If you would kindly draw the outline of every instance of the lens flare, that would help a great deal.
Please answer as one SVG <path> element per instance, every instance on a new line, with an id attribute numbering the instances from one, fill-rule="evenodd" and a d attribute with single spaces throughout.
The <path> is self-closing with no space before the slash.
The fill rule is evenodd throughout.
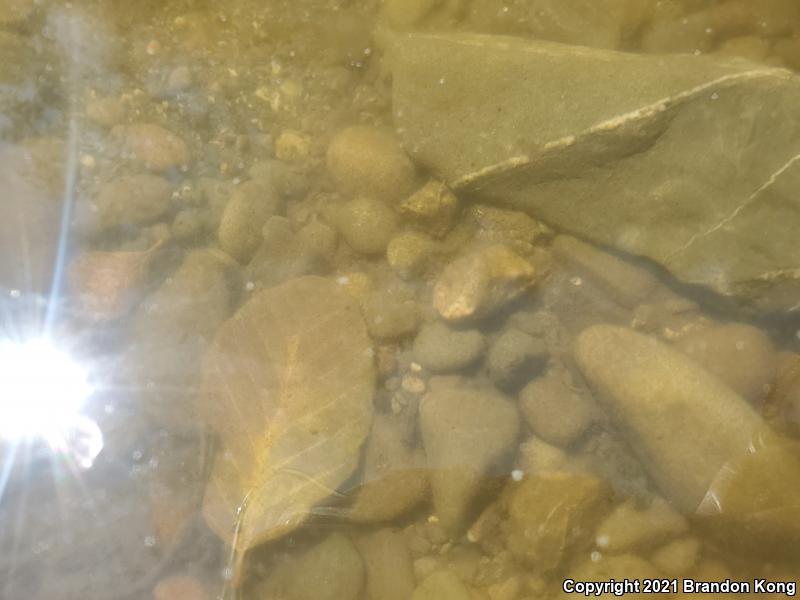
<path id="1" fill-rule="evenodd" d="M 86 429 L 87 418 L 79 412 L 92 391 L 85 370 L 68 354 L 59 349 L 46 339 L 37 339 L 23 342 L 0 341 L 0 439 L 13 443 L 38 439 L 45 440 L 54 451 L 71 451 L 69 440 L 81 439 L 81 447 L 88 445 L 89 453 L 95 456 L 99 451 L 97 433 L 93 428 L 88 442 L 81 432 Z"/>

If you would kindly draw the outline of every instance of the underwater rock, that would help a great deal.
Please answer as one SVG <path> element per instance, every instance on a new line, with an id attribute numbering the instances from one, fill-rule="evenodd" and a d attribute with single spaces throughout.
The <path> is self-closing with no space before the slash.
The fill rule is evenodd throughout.
<path id="1" fill-rule="evenodd" d="M 384 415 L 375 415 L 364 452 L 364 467 L 360 485 L 357 489 L 354 502 L 347 510 L 347 518 L 353 522 L 367 523 L 388 521 L 405 513 L 419 504 L 428 494 L 429 485 L 424 467 L 425 459 L 424 454 L 418 449 L 412 448 L 404 438 L 402 427 L 391 418 Z"/>
<path id="2" fill-rule="evenodd" d="M 442 237 L 453 227 L 460 207 L 459 200 L 445 184 L 437 181 L 431 181 L 398 205 L 398 213 L 425 228 L 435 237 Z"/>
<path id="3" fill-rule="evenodd" d="M 602 551 L 616 554 L 646 550 L 670 540 L 679 535 L 687 533 L 689 526 L 685 518 L 673 510 L 665 500 L 655 497 L 647 508 L 637 508 L 631 500 L 616 507 L 598 526 L 595 538 L 596 545 Z"/>
<path id="4" fill-rule="evenodd" d="M 719 379 L 687 356 L 658 340 L 621 327 L 598 325 L 585 330 L 577 339 L 575 356 L 588 381 L 599 391 L 599 398 L 652 478 L 675 508 L 694 518 L 731 548 L 748 554 L 796 556 L 800 534 L 800 449 L 795 441 L 784 438 L 768 428 L 747 402 Z"/>
<path id="5" fill-rule="evenodd" d="M 390 49 L 395 123 L 412 157 L 459 193 L 475 194 L 516 207 L 560 229 L 660 263 L 683 282 L 706 285 L 721 294 L 742 297 L 765 309 L 796 309 L 800 290 L 800 246 L 794 242 L 800 218 L 794 198 L 800 176 L 800 80 L 788 71 L 735 60 L 690 55 L 648 56 L 506 37 L 462 34 L 411 34 L 394 37 Z"/>
<path id="6" fill-rule="evenodd" d="M 518 297 L 536 282 L 538 273 L 535 266 L 504 244 L 495 244 L 474 251 L 456 259 L 443 270 L 434 287 L 434 306 L 441 316 L 448 321 L 457 321 L 488 316 Z"/>
<path id="7" fill-rule="evenodd" d="M 366 589 L 369 600 L 409 600 L 413 594 L 416 583 L 410 553 L 401 530 L 387 528 L 371 532 L 357 539 L 356 543 L 364 562 L 366 573 Z"/>
<path id="8" fill-rule="evenodd" d="M 267 598 L 284 598 L 288 600 L 359 600 L 364 585 L 365 571 L 362 559 L 353 543 L 341 533 L 334 533 L 302 554 L 287 557 L 277 565 L 264 582 L 257 585 L 258 594 L 254 597 Z"/>
<path id="9" fill-rule="evenodd" d="M 553 367 L 541 376 L 528 383 L 521 391 L 519 396 L 521 411 L 529 426 L 537 436 L 549 443 L 561 447 L 567 447 L 583 435 L 594 419 L 594 409 L 592 401 L 573 382 L 567 369 Z"/>
<path id="10" fill-rule="evenodd" d="M 610 508 L 611 489 L 604 481 L 589 475 L 556 471 L 543 473 L 527 478 L 512 491 L 507 501 L 508 517 L 508 548 L 518 560 L 544 571 L 556 569 L 574 552 L 588 548 L 593 528 Z"/>
<path id="11" fill-rule="evenodd" d="M 675 343 L 677 347 L 720 378 L 743 397 L 755 405 L 759 405 L 767 394 L 776 376 L 777 357 L 773 346 L 768 336 L 762 331 L 753 326 L 740 323 L 730 323 L 722 325 L 709 327 L 699 327 L 681 338 Z"/>
<path id="12" fill-rule="evenodd" d="M 712 482 L 730 459 L 744 451 L 760 422 L 759 416 L 742 398 L 715 376 L 688 357 L 657 339 L 621 327 L 598 325 L 586 329 L 577 339 L 575 357 L 583 373 L 598 392 L 598 399 L 628 437 L 635 453 L 656 483 L 681 511 L 692 514 L 704 498 Z"/>
<path id="13" fill-rule="evenodd" d="M 402 148 L 398 140 L 390 131 L 375 127 L 363 125 L 357 125 L 342 130 L 334 137 L 327 151 L 327 167 L 335 183 L 342 193 L 350 195 L 362 195 L 373 196 L 386 201 L 401 197 L 412 189 L 416 178 L 415 168 Z"/>
<path id="14" fill-rule="evenodd" d="M 474 597 L 468 588 L 454 572 L 448 570 L 434 572 L 422 581 L 413 594 L 410 600 L 473 600 Z"/>
<path id="15" fill-rule="evenodd" d="M 485 342 L 482 334 L 476 330 L 453 330 L 446 325 L 437 321 L 422 328 L 415 339 L 413 346 L 413 353 L 416 360 L 424 367 L 436 373 L 441 373 L 458 371 L 473 364 L 481 357 L 485 350 Z"/>
<path id="16" fill-rule="evenodd" d="M 438 386 L 424 397 L 420 405 L 420 427 L 429 467 L 434 507 L 441 523 L 449 532 L 459 532 L 489 468 L 513 448 L 519 429 L 519 419 L 516 407 L 501 394 L 490 388 L 477 389 L 456 384 Z"/>

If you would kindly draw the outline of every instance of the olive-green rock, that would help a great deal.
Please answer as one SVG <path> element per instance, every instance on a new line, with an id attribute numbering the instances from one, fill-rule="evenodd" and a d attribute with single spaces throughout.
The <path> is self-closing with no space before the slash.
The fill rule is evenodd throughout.
<path id="1" fill-rule="evenodd" d="M 414 159 L 461 194 L 477 194 L 517 207 L 560 229 L 659 262 L 681 280 L 707 286 L 722 294 L 746 297 L 765 308 L 790 309 L 796 307 L 800 282 L 800 247 L 794 240 L 800 221 L 795 196 L 800 174 L 800 80 L 788 71 L 737 60 L 688 55 L 649 56 L 507 37 L 463 34 L 409 34 L 395 37 L 391 47 L 394 121 Z"/>

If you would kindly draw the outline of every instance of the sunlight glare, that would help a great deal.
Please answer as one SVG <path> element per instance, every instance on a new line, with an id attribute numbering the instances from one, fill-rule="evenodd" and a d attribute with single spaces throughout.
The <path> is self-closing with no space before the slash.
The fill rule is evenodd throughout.
<path id="1" fill-rule="evenodd" d="M 43 338 L 24 342 L 0 341 L 0 438 L 13 442 L 40 437 L 53 447 L 59 445 L 79 417 L 79 413 L 91 391 L 86 371 L 68 355 Z"/>

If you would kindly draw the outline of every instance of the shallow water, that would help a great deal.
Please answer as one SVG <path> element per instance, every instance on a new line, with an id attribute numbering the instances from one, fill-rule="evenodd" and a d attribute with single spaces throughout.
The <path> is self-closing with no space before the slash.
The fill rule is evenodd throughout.
<path id="1" fill-rule="evenodd" d="M 565 596 L 562 582 L 665 579 L 670 592 L 691 593 L 683 581 L 733 581 L 781 583 L 769 595 L 786 597 L 800 570 L 800 356 L 797 135 L 800 56 L 800 6 L 791 0 L 762 2 L 693 0 L 329 0 L 201 2 L 0 0 L 0 362 L 0 598 L 16 599 L 515 600 Z"/>

